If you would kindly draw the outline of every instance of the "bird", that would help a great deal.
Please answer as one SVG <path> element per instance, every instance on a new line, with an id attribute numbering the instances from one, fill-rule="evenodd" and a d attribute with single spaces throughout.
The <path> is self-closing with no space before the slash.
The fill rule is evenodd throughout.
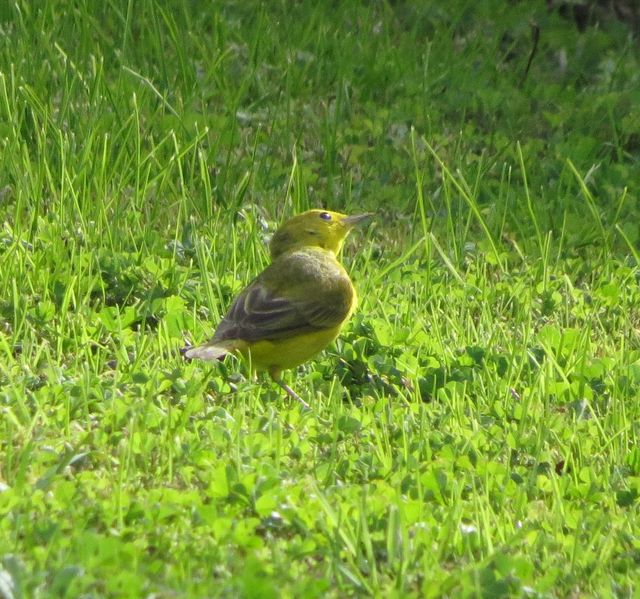
<path id="1" fill-rule="evenodd" d="M 271 262 L 235 299 L 215 331 L 211 340 L 201 345 L 186 347 L 181 351 L 187 359 L 217 361 L 232 353 L 241 355 L 248 361 L 252 371 L 266 371 L 277 385 L 290 397 L 309 409 L 309 405 L 282 379 L 282 372 L 304 363 L 335 340 L 357 306 L 357 293 L 345 269 L 338 260 L 344 241 L 354 226 L 367 221 L 373 214 L 368 213 L 348 215 L 321 209 L 312 209 L 290 218 L 274 234 L 269 245 Z"/>

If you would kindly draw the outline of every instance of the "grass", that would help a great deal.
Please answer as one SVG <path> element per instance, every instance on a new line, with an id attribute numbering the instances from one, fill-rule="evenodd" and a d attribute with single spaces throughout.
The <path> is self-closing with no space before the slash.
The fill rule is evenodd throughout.
<path id="1" fill-rule="evenodd" d="M 542 3 L 469 2 L 429 3 L 220 2 L 198 7 L 187 2 L 69 2 L 13 3 L 0 9 L 0 591 L 3 597 L 243 597 L 637 596 L 640 555 L 640 298 L 638 260 L 640 98 L 638 46 L 625 24 L 610 18 L 582 32 Z M 314 206 L 378 213 L 368 232 L 353 235 L 343 253 L 361 295 L 360 308 L 336 345 L 288 378 L 314 409 L 306 413 L 267 381 L 247 382 L 237 361 L 213 366 L 183 362 L 178 351 L 186 340 L 206 340 L 234 296 L 267 262 L 265 241 L 284 217 Z M 541 28 L 540 46 L 525 80 L 533 21 Z"/>

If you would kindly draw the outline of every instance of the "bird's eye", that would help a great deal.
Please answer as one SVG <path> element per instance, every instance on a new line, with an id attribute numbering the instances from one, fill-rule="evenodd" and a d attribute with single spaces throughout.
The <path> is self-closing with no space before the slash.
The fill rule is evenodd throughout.
<path id="1" fill-rule="evenodd" d="M 331 214 L 330 214 L 327 212 L 321 212 L 319 216 L 322 219 L 326 221 L 330 221 L 332 218 Z"/>

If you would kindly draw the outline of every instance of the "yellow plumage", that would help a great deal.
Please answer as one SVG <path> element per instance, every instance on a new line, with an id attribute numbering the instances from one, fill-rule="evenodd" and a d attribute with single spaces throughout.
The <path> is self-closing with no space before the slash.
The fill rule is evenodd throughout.
<path id="1" fill-rule="evenodd" d="M 270 245 L 272 263 L 239 294 L 218 327 L 211 341 L 203 345 L 184 349 L 184 355 L 188 358 L 216 360 L 231 352 L 238 352 L 249 360 L 253 369 L 268 371 L 272 378 L 290 395 L 305 404 L 281 379 L 282 370 L 292 368 L 306 361 L 325 347 L 335 339 L 355 308 L 357 301 L 356 292 L 346 272 L 337 259 L 345 238 L 354 225 L 365 220 L 369 215 L 347 216 L 339 213 L 320 210 L 310 210 L 287 221 L 275 234 Z"/>

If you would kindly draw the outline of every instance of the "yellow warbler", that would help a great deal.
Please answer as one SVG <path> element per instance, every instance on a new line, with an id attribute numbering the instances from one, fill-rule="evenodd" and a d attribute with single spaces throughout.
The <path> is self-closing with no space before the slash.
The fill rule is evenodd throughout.
<path id="1" fill-rule="evenodd" d="M 353 226 L 366 220 L 370 214 L 348 216 L 335 212 L 314 209 L 293 217 L 278 229 L 270 243 L 271 264 L 238 295 L 210 341 L 202 345 L 183 349 L 185 357 L 212 361 L 220 359 L 228 353 L 240 353 L 248 359 L 253 369 L 267 371 L 273 379 L 290 396 L 309 407 L 281 378 L 282 371 L 296 366 L 306 361 L 334 340 L 356 306 L 357 296 L 349 276 L 337 258 L 346 237 Z"/>

